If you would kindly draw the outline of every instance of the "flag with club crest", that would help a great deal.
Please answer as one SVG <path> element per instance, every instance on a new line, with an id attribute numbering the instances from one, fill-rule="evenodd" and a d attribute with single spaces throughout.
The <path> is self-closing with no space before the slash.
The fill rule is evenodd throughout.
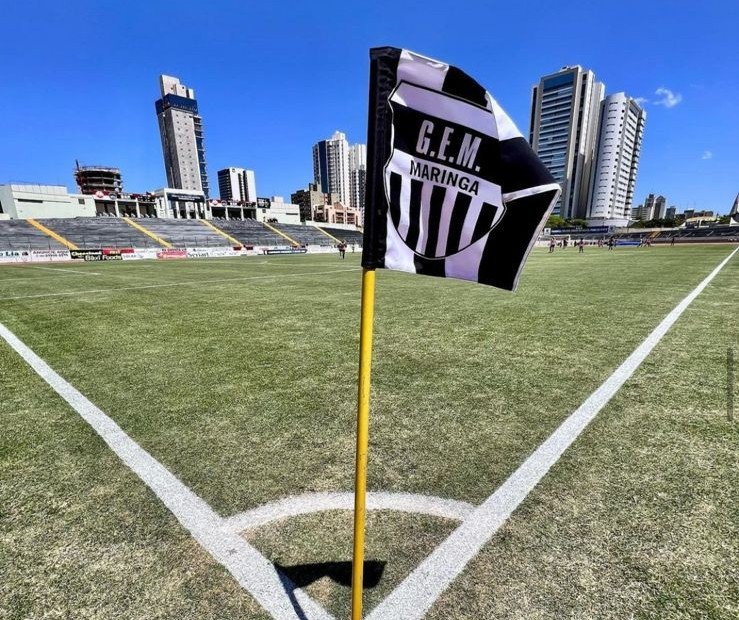
<path id="1" fill-rule="evenodd" d="M 521 270 L 558 197 L 561 189 L 499 104 L 480 84 L 456 67 L 395 47 L 372 48 L 371 53 L 366 200 L 362 265 L 367 269 L 384 268 L 434 276 L 471 280 L 509 290 L 515 290 Z"/>

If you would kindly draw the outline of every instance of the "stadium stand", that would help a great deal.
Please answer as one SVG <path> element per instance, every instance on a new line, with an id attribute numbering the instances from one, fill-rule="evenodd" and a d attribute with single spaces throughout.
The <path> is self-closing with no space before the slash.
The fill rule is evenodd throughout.
<path id="1" fill-rule="evenodd" d="M 61 218 L 37 220 L 42 224 L 80 248 L 119 247 L 150 247 L 156 245 L 154 241 L 127 224 L 119 218 L 107 218 L 92 217 L 88 218 Z"/>
<path id="2" fill-rule="evenodd" d="M 631 231 L 627 233 L 618 233 L 613 236 L 619 240 L 628 240 L 637 241 L 648 239 L 654 243 L 669 243 L 674 236 L 676 242 L 728 242 L 739 241 L 739 228 L 728 226 L 710 226 L 712 227 L 692 228 L 668 229 L 657 231 Z"/>
<path id="3" fill-rule="evenodd" d="M 283 237 L 270 230 L 261 223 L 252 219 L 244 220 L 219 220 L 211 222 L 217 227 L 231 236 L 237 239 L 245 245 L 263 245 L 267 246 L 284 245 L 289 245 L 289 242 Z"/>
<path id="4" fill-rule="evenodd" d="M 0 220 L 0 250 L 52 250 L 65 249 L 65 247 L 56 241 L 28 223 L 24 220 Z"/>
<path id="5" fill-rule="evenodd" d="M 337 243 L 327 235 L 317 229 L 313 226 L 293 224 L 278 224 L 276 223 L 271 225 L 299 243 L 305 245 L 333 246 Z"/>
<path id="6" fill-rule="evenodd" d="M 231 245 L 228 240 L 203 224 L 201 221 L 190 219 L 165 219 L 159 218 L 149 219 L 129 218 L 160 238 L 177 247 L 214 247 Z M 150 245 L 155 242 L 148 238 Z"/>
<path id="7" fill-rule="evenodd" d="M 344 241 L 349 244 L 355 244 L 361 246 L 363 242 L 363 233 L 355 230 L 348 230 L 328 227 L 326 226 L 321 226 L 321 228 L 337 239 Z"/>

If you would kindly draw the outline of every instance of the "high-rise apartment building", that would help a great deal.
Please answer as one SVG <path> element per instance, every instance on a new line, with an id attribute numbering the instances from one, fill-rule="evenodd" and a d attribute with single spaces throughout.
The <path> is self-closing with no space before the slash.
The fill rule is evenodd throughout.
<path id="1" fill-rule="evenodd" d="M 655 208 L 656 198 L 654 194 L 650 193 L 645 200 L 639 211 L 639 219 L 646 221 L 651 220 L 655 218 Z"/>
<path id="2" fill-rule="evenodd" d="M 178 78 L 160 74 L 161 99 L 155 102 L 162 144 L 168 186 L 173 188 L 202 191 L 208 198 L 209 190 L 206 166 L 202 119 L 198 112 L 198 107 L 193 90 L 180 83 Z"/>
<path id="3" fill-rule="evenodd" d="M 593 72 L 578 66 L 566 66 L 558 72 L 542 77 L 538 85 L 533 87 L 530 129 L 530 144 L 555 179 L 562 187 L 562 193 L 554 209 L 554 214 L 567 218 L 586 218 L 592 165 L 596 142 L 601 101 L 604 97 L 604 84 L 596 80 Z"/>
<path id="4" fill-rule="evenodd" d="M 367 157 L 365 144 L 355 144 L 350 147 L 349 152 L 350 188 L 350 199 L 349 206 L 364 215 L 366 180 L 366 163 Z"/>
<path id="5" fill-rule="evenodd" d="M 322 140 L 313 145 L 313 180 L 321 189 L 324 194 L 336 194 L 342 204 L 349 206 L 353 204 L 353 194 L 358 201 L 363 194 L 367 163 L 367 147 L 363 144 L 356 144 L 350 147 L 343 132 L 337 131 L 327 140 Z M 362 174 L 352 175 L 352 170 L 359 169 L 360 164 L 365 172 Z"/>
<path id="6" fill-rule="evenodd" d="M 345 134 L 337 131 L 327 140 L 320 141 L 313 146 L 314 182 L 320 186 L 323 193 L 336 193 L 343 204 L 348 205 L 350 201 L 349 147 Z"/>
<path id="7" fill-rule="evenodd" d="M 623 93 L 616 93 L 607 97 L 602 103 L 595 161 L 592 170 L 587 217 L 593 225 L 628 225 L 628 221 L 631 216 L 634 188 L 637 174 L 646 113 L 634 100 Z M 660 196 L 663 215 L 665 207 L 665 199 Z"/>
<path id="8" fill-rule="evenodd" d="M 221 200 L 246 203 L 256 203 L 257 197 L 254 171 L 241 168 L 230 167 L 218 171 L 218 175 L 219 195 Z"/>
<path id="9" fill-rule="evenodd" d="M 655 199 L 654 206 L 654 219 L 664 219 L 666 216 L 666 212 L 667 208 L 666 199 L 664 196 L 660 195 Z"/>

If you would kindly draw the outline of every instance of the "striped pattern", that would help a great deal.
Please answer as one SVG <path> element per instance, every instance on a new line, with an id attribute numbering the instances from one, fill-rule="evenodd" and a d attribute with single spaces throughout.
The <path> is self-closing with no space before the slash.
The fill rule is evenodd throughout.
<path id="1" fill-rule="evenodd" d="M 441 258 L 458 252 L 481 239 L 491 231 L 498 207 L 486 202 L 473 206 L 472 197 L 468 194 L 451 190 L 441 185 L 427 184 L 415 179 L 404 179 L 400 173 L 391 172 L 389 181 L 390 191 L 389 204 L 390 214 L 394 225 L 409 248 L 427 258 Z M 409 187 L 409 192 L 402 192 L 404 181 Z M 407 211 L 407 218 L 401 221 L 402 215 Z M 407 206 L 401 203 L 407 195 Z"/>
<path id="2" fill-rule="evenodd" d="M 464 279 L 512 290 L 516 288 L 521 269 L 561 190 L 500 105 L 480 84 L 456 67 L 398 48 L 378 48 L 371 51 L 370 108 L 365 234 L 362 263 L 365 268 L 388 268 L 420 274 Z"/>

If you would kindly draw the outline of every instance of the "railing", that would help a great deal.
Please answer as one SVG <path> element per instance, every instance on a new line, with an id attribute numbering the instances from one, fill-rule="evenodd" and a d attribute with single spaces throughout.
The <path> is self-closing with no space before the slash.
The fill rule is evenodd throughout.
<path id="1" fill-rule="evenodd" d="M 81 249 L 99 249 L 104 248 L 117 249 L 126 248 L 155 249 L 163 247 L 153 240 L 142 235 L 142 238 L 84 236 L 80 239 L 65 237 Z M 25 236 L 18 236 L 11 239 L 0 239 L 0 251 L 60 250 L 66 249 L 49 239 L 47 243 L 40 243 L 38 238 Z M 221 241 L 214 239 L 180 236 L 182 237 L 164 237 L 158 235 L 175 248 L 198 247 L 233 247 L 225 238 Z M 241 241 L 240 244 L 267 247 L 282 247 L 290 245 L 285 239 L 260 239 L 259 238 Z M 324 247 L 334 247 L 336 243 L 327 238 L 325 243 L 309 243 L 305 245 L 316 245 Z"/>

